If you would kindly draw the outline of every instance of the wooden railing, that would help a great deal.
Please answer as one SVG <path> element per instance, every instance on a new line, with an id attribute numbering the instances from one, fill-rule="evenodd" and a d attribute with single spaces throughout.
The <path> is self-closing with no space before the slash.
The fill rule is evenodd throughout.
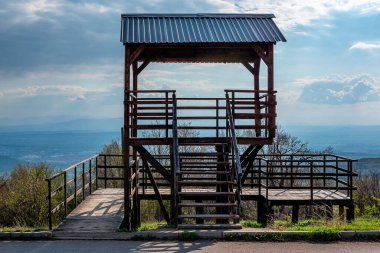
<path id="1" fill-rule="evenodd" d="M 225 90 L 226 94 L 228 94 L 236 130 L 241 132 L 241 135 L 245 137 L 251 137 L 274 138 L 276 126 L 276 96 L 275 98 L 276 91 L 256 90 Z M 255 132 L 247 134 L 246 130 Z"/>
<path id="2" fill-rule="evenodd" d="M 99 188 L 108 188 L 106 187 L 122 188 L 124 183 L 123 170 L 122 155 L 114 155 L 100 154 L 93 156 L 73 165 L 62 171 L 46 179 L 48 189 L 48 193 L 46 197 L 48 204 L 47 216 L 50 230 L 52 229 L 54 215 L 56 215 L 57 222 L 64 218 L 75 208 L 89 195 Z M 130 181 L 132 194 L 137 194 L 137 184 L 132 184 L 132 180 L 138 175 L 133 173 Z M 139 165 L 139 160 L 135 161 L 131 161 L 130 170 Z"/>
<path id="3" fill-rule="evenodd" d="M 357 189 L 353 186 L 353 178 L 358 175 L 353 171 L 353 163 L 357 161 L 352 159 L 347 158 L 331 154 L 301 154 L 290 155 L 262 155 L 256 159 L 255 163 L 246 181 L 243 185 L 244 188 L 258 188 L 259 194 L 265 196 L 268 200 L 268 194 L 270 189 L 295 190 L 309 190 L 310 194 L 310 201 L 314 202 L 314 194 L 315 190 L 323 190 L 338 191 L 344 193 L 351 201 L 353 198 L 353 190 Z"/>
<path id="4" fill-rule="evenodd" d="M 69 213 L 68 209 L 70 204 L 74 209 L 78 204 L 78 203 L 84 200 L 87 195 L 92 193 L 95 183 L 95 190 L 97 187 L 97 169 L 98 155 L 95 155 L 78 163 L 73 165 L 62 171 L 46 179 L 48 186 L 48 195 L 45 197 L 48 201 L 48 210 L 47 214 L 50 231 L 52 229 L 53 219 L 53 215 L 63 208 L 63 216 L 66 217 Z"/>
<path id="5" fill-rule="evenodd" d="M 227 117 L 227 136 L 230 141 L 230 147 L 231 151 L 230 153 L 232 157 L 232 164 L 231 168 L 233 173 L 232 173 L 235 177 L 236 185 L 237 187 L 236 192 L 236 196 L 238 204 L 238 211 L 240 214 L 241 204 L 241 200 L 242 184 L 241 180 L 242 176 L 242 173 L 240 157 L 236 136 L 234 119 L 232 113 L 232 108 L 231 108 L 229 95 L 226 91 L 225 97 L 226 95 Z"/>
<path id="6" fill-rule="evenodd" d="M 202 131 L 198 133 L 200 137 L 218 138 L 227 136 L 227 107 L 225 98 L 199 97 L 190 98 L 173 96 L 176 90 L 138 90 L 129 92 L 132 98 L 128 103 L 130 106 L 131 123 L 128 127 L 137 132 L 136 134 L 137 138 L 145 138 L 144 131 L 158 130 L 163 132 L 156 134 L 155 139 L 171 138 L 172 136 L 170 132 L 173 128 L 173 104 L 176 102 L 178 138 L 187 130 Z M 275 124 L 276 112 L 275 91 L 235 90 L 224 90 L 228 95 L 236 130 L 240 132 L 242 138 L 273 138 L 275 134 Z"/>

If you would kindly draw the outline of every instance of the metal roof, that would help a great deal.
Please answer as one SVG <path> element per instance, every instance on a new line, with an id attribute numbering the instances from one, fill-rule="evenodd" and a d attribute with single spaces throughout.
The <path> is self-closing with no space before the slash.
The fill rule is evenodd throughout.
<path id="1" fill-rule="evenodd" d="M 285 42 L 286 40 L 272 19 L 276 16 L 272 14 L 123 14 L 121 17 L 121 41 L 125 44 L 131 44 L 140 43 L 144 44 L 175 43 L 241 43 L 264 42 L 276 42 L 281 41 Z"/>

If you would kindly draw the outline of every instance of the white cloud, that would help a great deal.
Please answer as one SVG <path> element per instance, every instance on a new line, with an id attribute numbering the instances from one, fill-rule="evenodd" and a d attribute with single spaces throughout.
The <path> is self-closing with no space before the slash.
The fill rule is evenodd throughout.
<path id="1" fill-rule="evenodd" d="M 356 77 L 332 78 L 326 78 L 314 81 L 304 86 L 298 100 L 299 102 L 321 104 L 339 105 L 346 104 L 353 104 L 367 102 L 380 101 L 380 81 L 368 75 L 361 75 Z"/>
<path id="2" fill-rule="evenodd" d="M 277 17 L 276 21 L 282 29 L 288 30 L 300 25 L 312 25 L 314 21 L 323 18 L 330 18 L 331 13 L 336 12 L 341 12 L 354 11 L 362 14 L 369 13 L 380 12 L 380 2 L 377 0 L 342 0 L 338 1 L 324 0 L 312 0 L 308 1 L 290 0 L 285 1 L 281 0 L 259 0 L 255 1 L 249 0 L 243 0 L 239 1 L 233 0 L 207 0 L 207 2 L 215 7 L 220 12 L 232 12 L 237 13 L 241 12 L 250 13 L 274 13 Z"/>
<path id="3" fill-rule="evenodd" d="M 350 47 L 350 50 L 358 49 L 361 50 L 369 50 L 380 49 L 380 41 L 378 42 L 358 42 L 354 44 Z"/>

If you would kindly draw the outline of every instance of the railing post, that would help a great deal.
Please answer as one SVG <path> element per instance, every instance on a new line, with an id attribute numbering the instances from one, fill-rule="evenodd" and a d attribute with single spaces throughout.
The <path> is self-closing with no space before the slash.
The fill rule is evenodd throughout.
<path id="1" fill-rule="evenodd" d="M 107 155 L 104 155 L 104 183 L 105 181 L 104 185 L 106 185 L 103 187 L 107 188 L 107 180 L 108 182 L 107 177 Z"/>
<path id="2" fill-rule="evenodd" d="M 219 135 L 219 99 L 216 99 L 216 136 L 218 139 Z"/>
<path id="3" fill-rule="evenodd" d="M 95 164 L 95 179 L 96 191 L 98 188 L 98 157 L 96 157 Z"/>
<path id="4" fill-rule="evenodd" d="M 314 181 L 313 183 L 314 178 L 313 173 L 314 175 L 313 168 L 313 162 L 310 162 L 310 188 L 311 202 L 313 202 L 313 195 Z"/>
<path id="5" fill-rule="evenodd" d="M 323 186 L 326 187 L 326 155 L 323 155 Z"/>
<path id="6" fill-rule="evenodd" d="M 293 160 L 294 159 L 293 155 L 290 156 L 291 162 L 290 160 L 291 175 L 291 188 L 293 188 L 294 182 L 293 176 L 294 170 L 293 165 L 294 167 Z"/>
<path id="7" fill-rule="evenodd" d="M 75 207 L 77 207 L 77 166 L 75 166 L 74 169 L 74 197 Z"/>
<path id="8" fill-rule="evenodd" d="M 48 180 L 48 218 L 49 226 L 49 230 L 52 230 L 52 215 L 51 211 L 52 207 L 51 192 L 51 180 Z"/>
<path id="9" fill-rule="evenodd" d="M 92 194 L 92 161 L 90 158 L 89 163 L 89 193 Z"/>
<path id="10" fill-rule="evenodd" d="M 351 201 L 353 198 L 353 184 L 352 169 L 352 161 L 350 160 L 348 161 L 349 171 L 349 195 Z"/>
<path id="11" fill-rule="evenodd" d="M 168 137 L 169 127 L 169 121 L 168 117 L 169 115 L 168 108 L 169 100 L 168 96 L 168 92 L 165 92 L 165 103 L 166 101 L 165 108 L 165 112 L 166 110 L 165 116 L 166 114 L 165 119 L 166 117 L 165 124 L 166 122 L 165 132 L 166 140 L 169 136 Z"/>
<path id="12" fill-rule="evenodd" d="M 82 163 L 82 201 L 85 200 L 85 163 Z"/>
<path id="13" fill-rule="evenodd" d="M 258 163 L 259 167 L 258 165 L 259 169 L 258 176 L 258 180 L 259 190 L 258 188 L 259 193 L 260 194 L 258 194 L 260 198 L 261 194 L 261 168 L 262 170 L 261 165 L 261 159 L 259 159 L 258 161 L 259 165 Z"/>
<path id="14" fill-rule="evenodd" d="M 338 157 L 336 157 L 336 163 L 335 161 L 336 165 L 335 169 L 336 171 L 336 189 L 337 191 L 339 186 L 338 182 L 339 176 L 338 177 L 339 173 L 338 168 L 339 164 L 338 161 Z"/>
<path id="15" fill-rule="evenodd" d="M 269 176 L 268 172 L 269 174 L 268 170 L 269 171 L 268 167 L 270 164 L 270 162 L 265 162 L 267 163 L 266 170 L 266 174 L 265 172 L 266 176 L 266 199 L 268 202 L 268 196 L 269 182 L 269 178 L 268 174 Z"/>
<path id="16" fill-rule="evenodd" d="M 67 214 L 67 171 L 64 171 L 64 215 L 66 218 Z"/>

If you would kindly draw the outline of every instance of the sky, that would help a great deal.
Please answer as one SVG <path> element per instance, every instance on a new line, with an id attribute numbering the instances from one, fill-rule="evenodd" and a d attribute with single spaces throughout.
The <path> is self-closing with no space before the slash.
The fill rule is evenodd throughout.
<path id="1" fill-rule="evenodd" d="M 275 44 L 275 87 L 278 92 L 278 124 L 283 125 L 380 125 L 379 109 L 380 103 L 380 0 L 310 0 L 306 1 L 286 0 L 186 0 L 116 0 L 112 1 L 48 0 L 0 0 L 0 125 L 40 123 L 81 118 L 95 118 L 122 117 L 123 57 L 123 47 L 120 41 L 120 13 L 273 13 L 276 17 L 275 21 L 288 41 Z M 140 75 L 140 89 L 176 89 L 179 96 L 222 96 L 225 88 L 252 88 L 252 75 L 241 64 L 150 64 Z M 262 68 L 262 84 L 267 79 Z"/>

